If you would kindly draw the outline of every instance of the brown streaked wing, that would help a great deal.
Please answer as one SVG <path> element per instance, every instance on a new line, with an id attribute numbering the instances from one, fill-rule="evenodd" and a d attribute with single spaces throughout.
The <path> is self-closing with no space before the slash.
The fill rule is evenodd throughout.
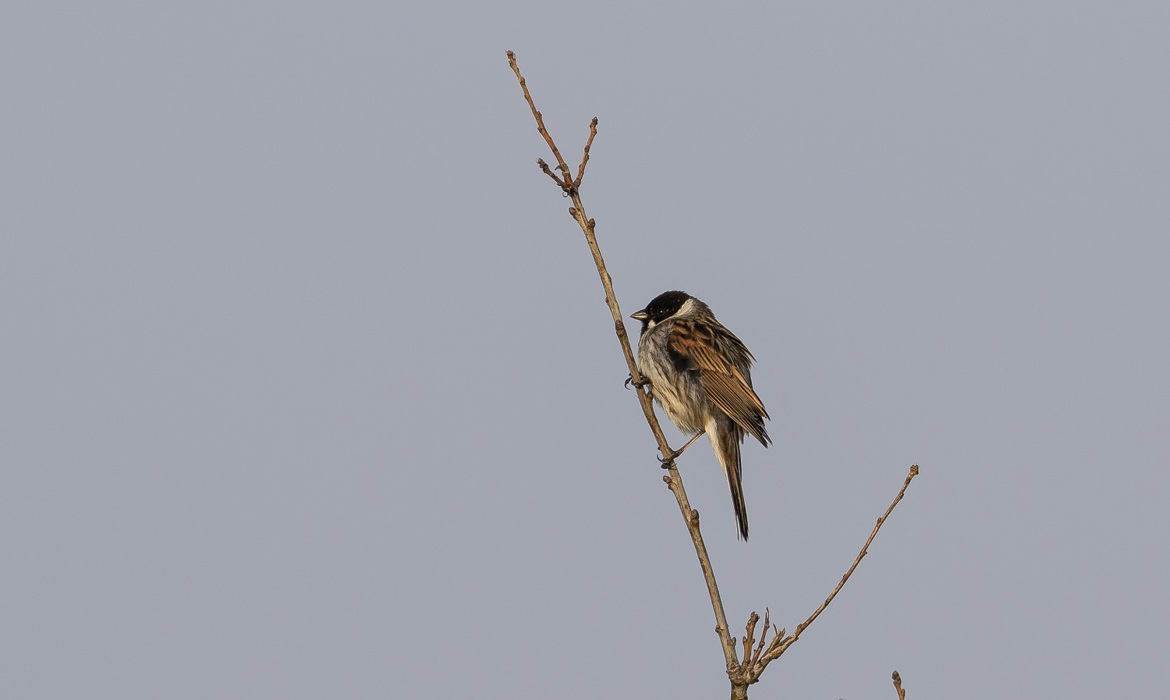
<path id="1" fill-rule="evenodd" d="M 678 322 L 670 329 L 668 343 L 670 350 L 676 355 L 686 359 L 687 368 L 699 370 L 700 380 L 711 401 L 741 427 L 766 445 L 766 435 L 760 431 L 760 416 L 768 417 L 765 407 L 739 369 L 720 355 L 714 341 L 714 332 L 711 328 L 691 322 Z M 738 339 L 727 332 L 733 342 L 739 343 Z"/>

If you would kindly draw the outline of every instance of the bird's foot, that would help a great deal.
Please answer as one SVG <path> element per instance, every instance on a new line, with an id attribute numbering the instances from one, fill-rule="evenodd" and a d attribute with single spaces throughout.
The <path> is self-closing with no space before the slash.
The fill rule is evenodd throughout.
<path id="1" fill-rule="evenodd" d="M 671 452 L 669 455 L 659 458 L 662 469 L 669 469 L 674 466 L 675 459 L 680 456 L 700 437 L 706 432 L 701 430 L 689 440 L 684 446 L 677 450 Z"/>
<path id="2" fill-rule="evenodd" d="M 624 383 L 624 388 L 629 389 L 631 385 L 640 388 L 651 385 L 649 381 L 643 377 L 641 381 L 635 381 L 632 375 L 627 377 Z"/>

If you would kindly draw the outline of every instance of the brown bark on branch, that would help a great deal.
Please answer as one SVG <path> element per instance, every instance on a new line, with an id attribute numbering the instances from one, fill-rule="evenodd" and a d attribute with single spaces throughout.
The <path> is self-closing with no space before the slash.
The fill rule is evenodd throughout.
<path id="1" fill-rule="evenodd" d="M 756 682 L 767 665 L 785 652 L 827 607 L 848 580 L 865 554 L 881 526 L 901 499 L 919 468 L 913 465 L 897 496 L 877 523 L 861 550 L 834 590 L 816 610 L 789 635 L 782 629 L 775 629 L 770 642 L 766 643 L 770 625 L 770 613 L 766 610 L 763 629 L 759 640 L 754 639 L 759 617 L 754 611 L 748 620 L 743 641 L 743 662 L 738 658 L 735 638 L 731 636 L 713 568 L 700 529 L 699 513 L 691 507 L 681 478 L 673 459 L 668 459 L 661 464 L 670 471 L 662 477 L 676 500 L 694 547 L 707 588 L 716 623 L 715 627 L 724 655 L 733 700 L 746 700 L 748 686 Z M 581 228 L 593 258 L 606 296 L 606 300 L 638 400 L 662 456 L 674 454 L 665 437 L 655 413 L 652 398 L 639 371 L 617 299 L 595 235 L 596 221 L 587 217 L 580 193 L 593 142 L 597 134 L 598 118 L 592 119 L 575 178 L 545 126 L 542 115 L 536 106 L 512 51 L 507 51 L 507 57 L 540 133 L 557 161 L 554 169 L 542 159 L 536 160 L 541 171 L 553 180 L 573 204 L 568 211 Z"/>
<path id="2" fill-rule="evenodd" d="M 556 175 L 542 159 L 538 161 L 542 171 L 554 179 L 574 205 L 568 211 L 581 228 L 592 255 L 606 295 L 606 302 L 613 318 L 615 331 L 624 354 L 640 405 L 662 455 L 674 454 L 663 433 L 653 408 L 653 403 L 637 366 L 621 312 L 595 234 L 595 221 L 587 217 L 579 192 L 589 157 L 589 151 L 596 134 L 598 121 L 596 117 L 591 121 L 589 134 L 575 180 L 570 178 L 570 170 L 544 125 L 541 113 L 537 110 L 526 83 L 519 69 L 514 53 L 508 51 L 509 63 L 519 82 L 525 98 L 537 123 L 538 131 L 544 138 L 557 161 L 557 169 L 562 175 Z M 676 466 L 672 460 L 665 464 L 669 470 L 664 480 L 675 497 L 691 537 L 708 589 L 716 621 L 716 630 L 723 648 L 727 667 L 730 672 L 738 663 L 712 566 L 699 527 L 698 512 L 692 509 Z"/>

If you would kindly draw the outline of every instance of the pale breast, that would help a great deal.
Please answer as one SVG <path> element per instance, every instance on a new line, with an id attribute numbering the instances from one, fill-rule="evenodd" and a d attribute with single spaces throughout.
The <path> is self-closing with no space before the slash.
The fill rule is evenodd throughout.
<path id="1" fill-rule="evenodd" d="M 695 371 L 677 371 L 671 363 L 666 347 L 667 329 L 662 325 L 644 334 L 639 341 L 639 367 L 652 386 L 654 396 L 669 418 L 681 432 L 692 434 L 705 429 L 706 418 L 710 413 L 707 397 Z"/>

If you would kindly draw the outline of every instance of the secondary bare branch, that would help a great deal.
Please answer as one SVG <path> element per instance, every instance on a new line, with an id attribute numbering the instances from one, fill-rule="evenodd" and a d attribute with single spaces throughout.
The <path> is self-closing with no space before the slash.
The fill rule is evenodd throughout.
<path id="1" fill-rule="evenodd" d="M 903 498 L 911 482 L 919 473 L 919 465 L 912 465 L 899 491 L 885 512 L 877 521 L 872 531 L 852 563 L 832 592 L 808 618 L 797 626 L 791 635 L 777 634 L 769 645 L 768 649 L 753 667 L 745 669 L 746 673 L 750 678 L 749 682 L 755 682 L 766 666 L 785 652 L 819 616 L 839 593 L 868 552 L 868 548 L 893 510 Z"/>

